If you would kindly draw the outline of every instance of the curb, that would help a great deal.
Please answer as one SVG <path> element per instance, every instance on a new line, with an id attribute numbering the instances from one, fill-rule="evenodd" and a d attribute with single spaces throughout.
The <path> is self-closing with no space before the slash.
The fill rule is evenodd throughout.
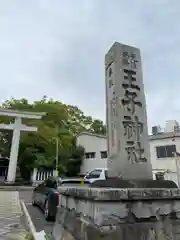
<path id="1" fill-rule="evenodd" d="M 32 235 L 34 240 L 35 240 L 37 239 L 36 234 L 36 229 L 32 221 L 27 209 L 23 200 L 20 200 L 20 204 L 24 215 L 26 220 L 26 224 L 29 230 Z"/>
<path id="2" fill-rule="evenodd" d="M 26 190 L 31 191 L 36 187 L 31 187 L 17 186 L 0 186 L 0 191 L 23 191 Z"/>

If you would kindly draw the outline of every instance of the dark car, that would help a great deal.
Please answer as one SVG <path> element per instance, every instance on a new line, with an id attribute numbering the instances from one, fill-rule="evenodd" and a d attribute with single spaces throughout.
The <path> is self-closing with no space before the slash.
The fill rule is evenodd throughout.
<path id="1" fill-rule="evenodd" d="M 32 205 L 37 206 L 38 206 L 43 210 L 45 219 L 48 221 L 54 221 L 56 216 L 57 208 L 57 207 L 59 203 L 59 194 L 58 189 L 57 189 L 60 183 L 58 178 L 54 177 L 49 177 L 49 178 L 35 188 L 32 195 Z"/>
<path id="2" fill-rule="evenodd" d="M 45 219 L 48 221 L 54 221 L 56 216 L 57 210 L 57 206 L 59 205 L 60 197 L 58 189 L 58 187 L 63 186 L 78 186 L 82 184 L 82 179 L 76 178 L 59 178 L 51 176 L 46 180 L 35 188 L 32 195 L 32 205 L 37 206 L 38 206 L 43 210 Z M 89 182 L 85 180 L 85 182 L 83 179 L 83 185 L 89 185 Z"/>

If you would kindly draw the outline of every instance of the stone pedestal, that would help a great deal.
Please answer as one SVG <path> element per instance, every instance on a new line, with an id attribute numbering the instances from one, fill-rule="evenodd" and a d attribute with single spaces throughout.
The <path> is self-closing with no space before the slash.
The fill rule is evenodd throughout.
<path id="1" fill-rule="evenodd" d="M 65 187 L 60 189 L 61 194 L 59 207 L 56 222 L 53 231 L 53 236 L 55 240 L 97 240 L 101 239 L 106 240 L 133 240 L 163 240 L 167 239 L 176 240 L 180 240 L 180 189 L 175 188 L 173 189 L 132 189 L 88 188 L 71 188 Z"/>

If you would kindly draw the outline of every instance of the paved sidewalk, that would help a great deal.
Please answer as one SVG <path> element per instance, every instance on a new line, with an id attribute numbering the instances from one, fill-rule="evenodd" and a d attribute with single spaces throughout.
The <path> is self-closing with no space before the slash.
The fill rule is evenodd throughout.
<path id="1" fill-rule="evenodd" d="M 24 217 L 21 209 L 19 197 L 19 193 L 16 191 L 0 191 L 0 240 L 7 239 L 5 240 L 16 239 L 25 239 L 24 237 L 27 233 L 27 232 L 23 223 L 23 219 Z"/>

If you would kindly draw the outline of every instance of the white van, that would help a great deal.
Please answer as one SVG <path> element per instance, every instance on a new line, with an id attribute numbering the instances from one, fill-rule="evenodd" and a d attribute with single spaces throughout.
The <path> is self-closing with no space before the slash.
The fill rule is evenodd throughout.
<path id="1" fill-rule="evenodd" d="M 96 168 L 86 173 L 84 177 L 84 180 L 88 180 L 91 183 L 98 180 L 103 180 L 107 179 L 108 173 L 108 169 L 106 168 Z"/>

